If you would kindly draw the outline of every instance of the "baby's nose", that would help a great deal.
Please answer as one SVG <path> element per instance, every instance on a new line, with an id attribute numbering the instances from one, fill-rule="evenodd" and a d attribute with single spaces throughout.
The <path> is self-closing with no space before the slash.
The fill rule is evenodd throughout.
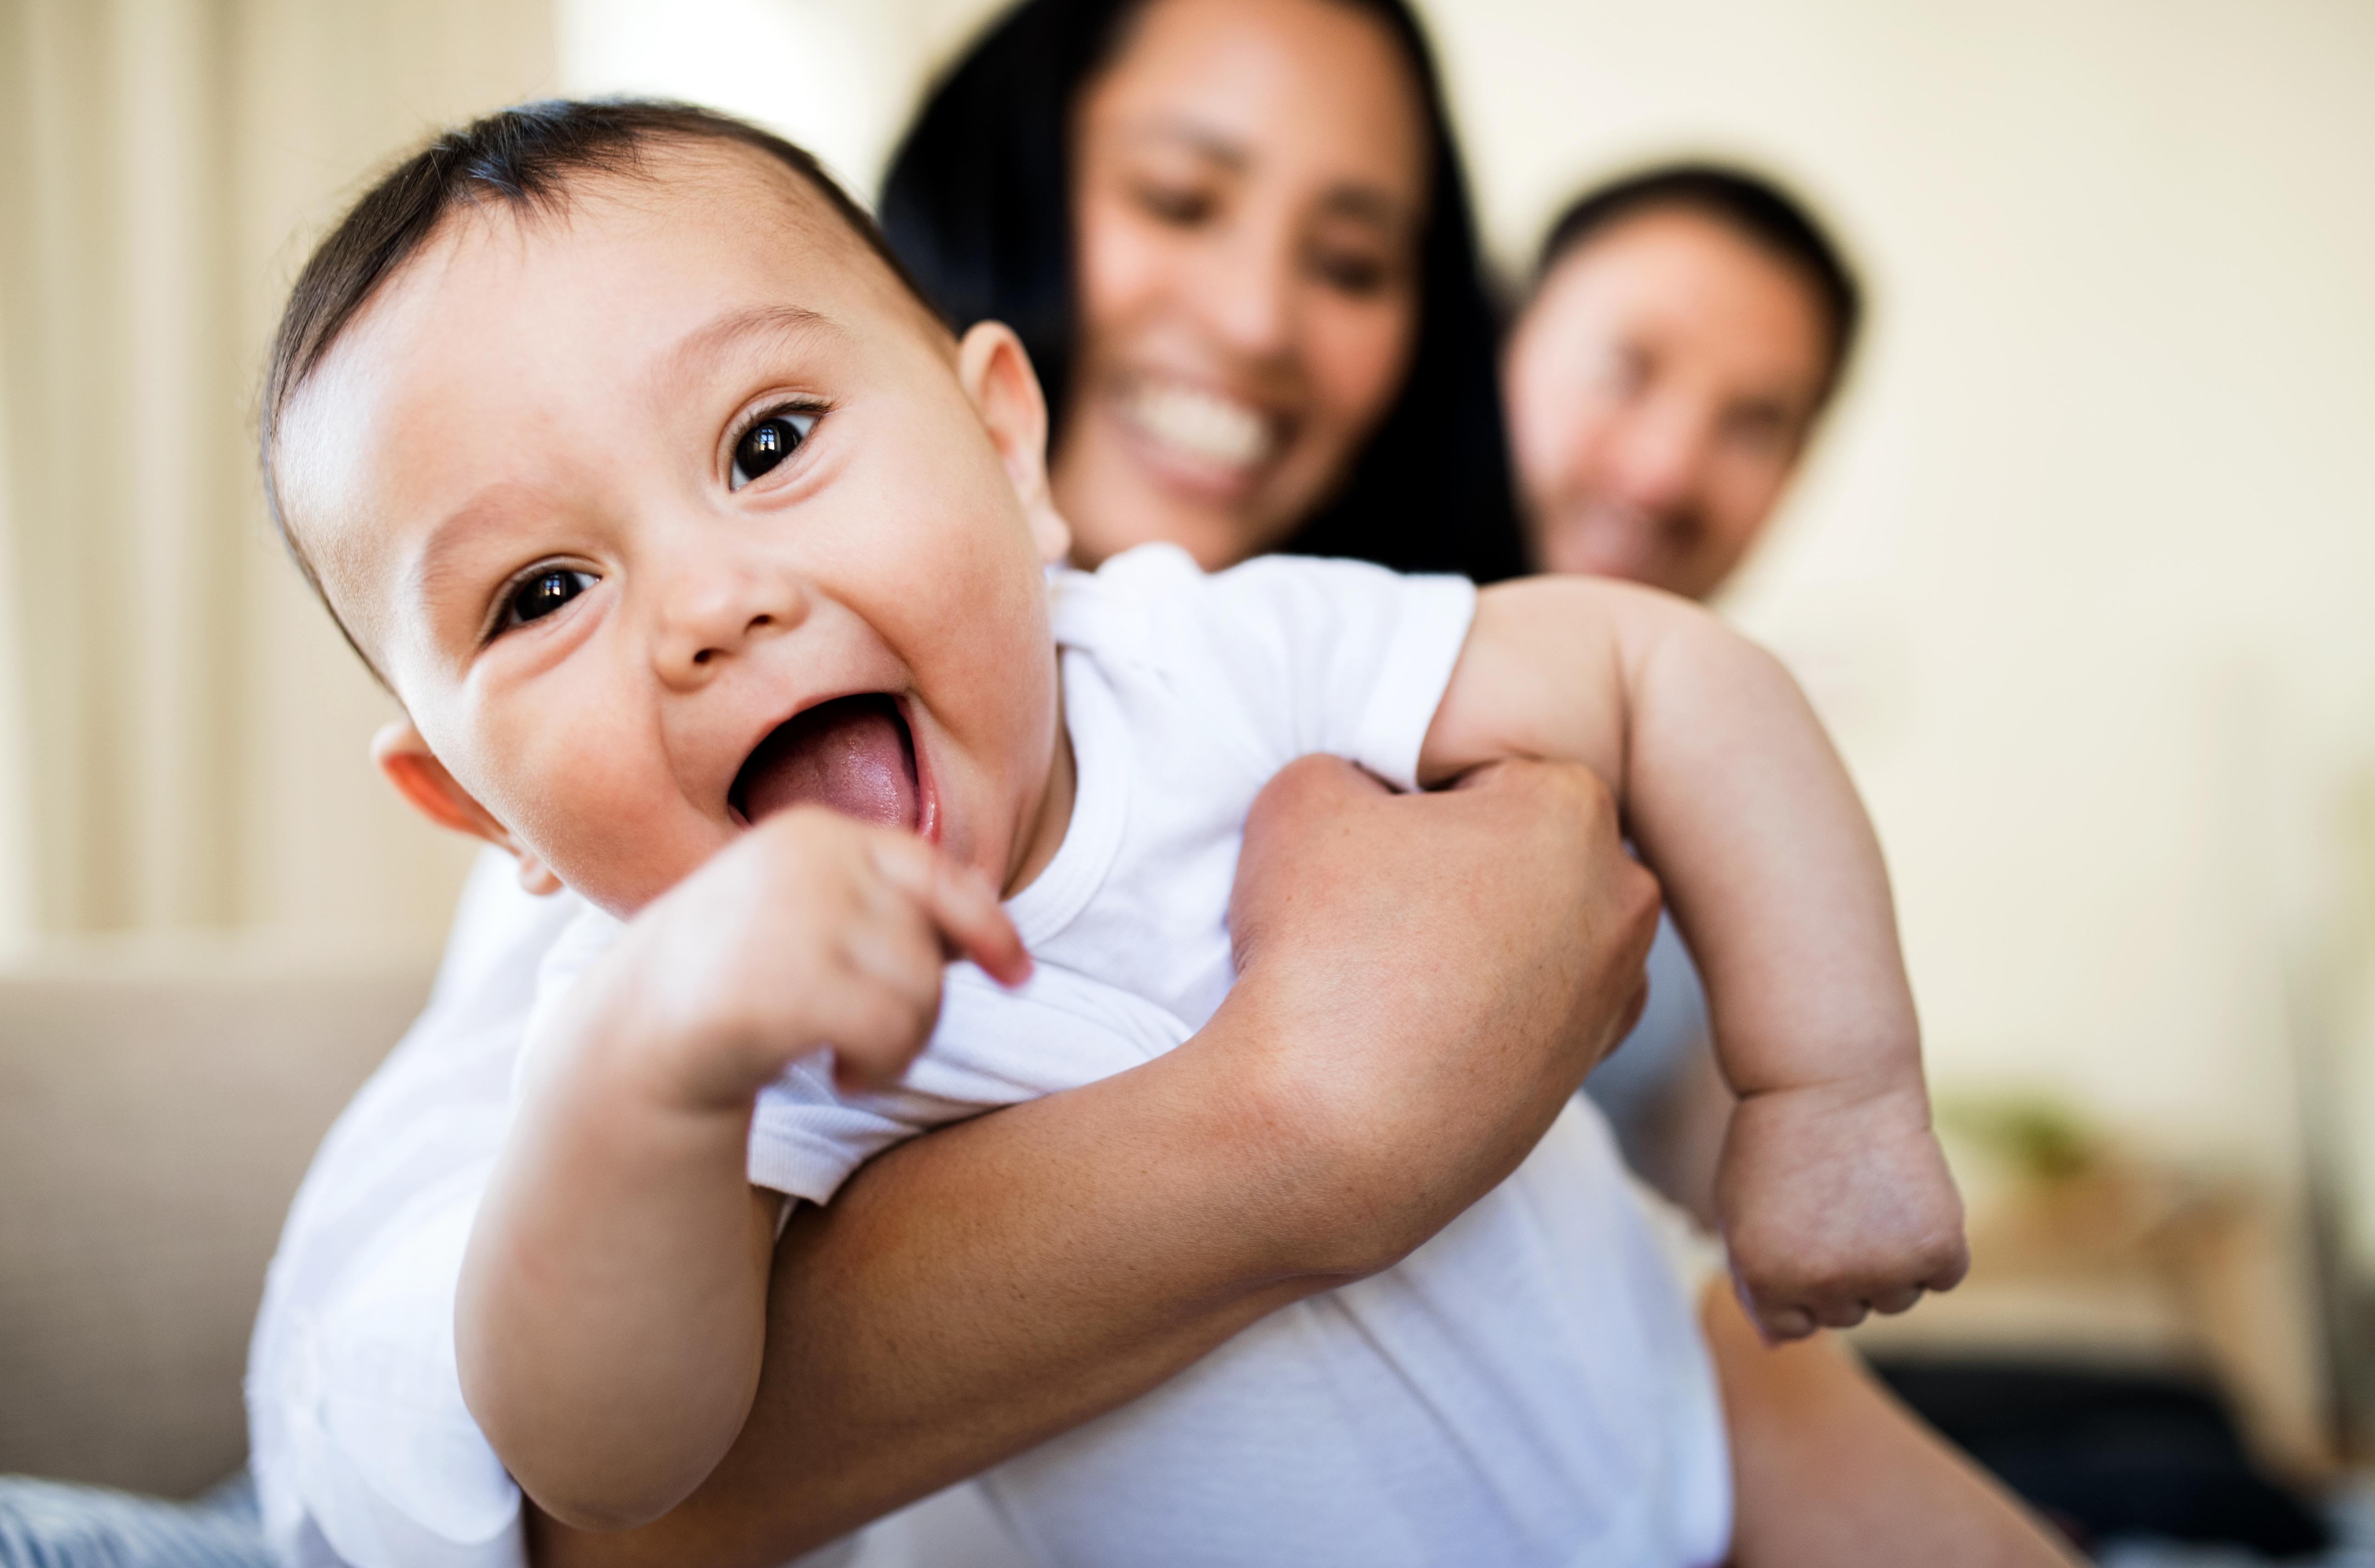
<path id="1" fill-rule="evenodd" d="M 695 687 L 704 682 L 725 663 L 745 651 L 758 639 L 791 631 L 807 617 L 807 595 L 798 581 L 788 572 L 738 569 L 686 575 L 672 585 L 662 605 L 655 643 L 656 659 L 663 678 L 675 687 Z"/>

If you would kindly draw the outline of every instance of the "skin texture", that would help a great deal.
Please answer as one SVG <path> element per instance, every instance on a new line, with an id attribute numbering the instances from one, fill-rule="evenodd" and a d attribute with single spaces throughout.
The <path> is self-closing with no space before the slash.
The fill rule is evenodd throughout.
<path id="1" fill-rule="evenodd" d="M 682 149 L 649 185 L 591 184 L 560 218 L 466 215 L 378 300 L 301 396 L 289 464 L 325 589 L 401 695 L 426 751 L 391 745 L 411 784 L 500 823 L 504 839 L 632 923 L 587 993 L 535 1047 L 514 1126 L 474 1230 L 455 1320 L 464 1395 L 504 1464 L 548 1512 L 596 1528 L 643 1524 L 683 1501 L 727 1451 L 750 1410 L 763 1359 L 772 1203 L 753 1200 L 740 1171 L 753 1099 L 790 1061 L 839 1045 L 845 1073 L 895 1073 L 929 1037 L 944 952 L 1019 980 L 1026 963 L 988 889 L 1018 889 L 1060 843 L 1071 797 L 1041 567 L 1065 548 L 1039 462 L 1045 422 L 1021 348 L 1002 326 L 979 326 L 956 348 L 881 293 L 880 265 L 813 232 L 812 198 L 750 154 Z M 1725 1220 L 1735 1267 L 1768 1333 L 1786 1338 L 1901 1307 L 1963 1271 L 1959 1208 L 1930 1131 L 1912 1018 L 1876 844 L 1814 716 L 1774 662 L 1682 600 L 1573 577 L 1489 589 L 1418 761 L 1428 784 L 1516 757 L 1586 763 L 1609 779 L 1705 961 L 1730 1078 L 1747 1099 L 1726 1155 Z M 887 691 L 909 718 L 920 785 L 912 819 L 864 826 L 809 807 L 748 827 L 731 787 L 746 759 L 785 718 L 832 697 Z M 736 454 L 753 417 L 805 409 L 791 454 L 753 476 Z M 523 581 L 551 597 L 521 614 Z"/>
<path id="2" fill-rule="evenodd" d="M 1054 469 L 1054 489 L 1085 565 L 1150 539 L 1179 543 L 1211 569 L 1270 549 L 1306 519 L 1337 484 L 1401 386 L 1417 328 L 1416 251 L 1428 201 L 1422 104 L 1406 59 L 1379 22 L 1329 0 L 1154 0 L 1136 20 L 1117 58 L 1086 90 L 1077 112 L 1076 218 L 1081 345 Z"/>
<path id="3" fill-rule="evenodd" d="M 1539 570 L 1616 576 L 1704 599 L 1731 573 L 1765 526 L 1800 458 L 1832 378 L 1830 329 L 1820 297 L 1794 265 L 1718 219 L 1685 206 L 1666 206 L 1623 218 L 1579 243 L 1555 265 L 1521 317 L 1504 357 L 1504 379 L 1515 463 Z"/>

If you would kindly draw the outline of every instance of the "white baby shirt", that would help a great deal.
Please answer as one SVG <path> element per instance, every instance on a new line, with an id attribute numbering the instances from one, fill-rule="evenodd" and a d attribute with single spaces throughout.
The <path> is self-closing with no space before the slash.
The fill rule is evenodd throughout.
<path id="1" fill-rule="evenodd" d="M 1598 1114 L 1577 1102 L 1507 1181 L 1393 1270 L 1272 1315 L 1158 1391 L 990 1472 L 981 1483 L 1031 1555 L 1048 1565 L 1315 1563 L 1685 1565 L 1720 1561 L 1729 1541 L 1729 1473 L 1719 1405 L 1693 1314 L 1645 1224 Z M 1149 546 L 1054 583 L 1054 620 L 1079 783 L 1073 816 L 1055 860 L 1007 906 L 1038 968 L 1021 992 L 1007 993 L 969 964 L 951 968 L 934 1039 L 896 1091 L 838 1094 L 824 1058 L 798 1065 L 760 1098 L 749 1153 L 753 1183 L 821 1203 L 868 1157 L 929 1126 L 1111 1076 L 1171 1049 L 1204 1024 L 1234 978 L 1226 914 L 1245 820 L 1255 796 L 1289 760 L 1317 751 L 1348 758 L 1405 790 L 1473 615 L 1474 589 L 1462 579 L 1403 577 L 1363 564 L 1270 557 L 1208 578 L 1176 547 Z M 539 1011 L 607 945 L 618 923 L 589 910 L 548 961 Z"/>

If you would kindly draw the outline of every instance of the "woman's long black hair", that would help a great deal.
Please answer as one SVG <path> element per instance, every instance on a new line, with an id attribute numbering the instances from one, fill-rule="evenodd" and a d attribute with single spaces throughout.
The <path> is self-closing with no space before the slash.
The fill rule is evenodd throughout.
<path id="1" fill-rule="evenodd" d="M 1061 432 L 1077 335 L 1070 134 L 1080 93 L 1119 45 L 1128 20 L 1147 0 L 1025 0 L 985 34 L 931 93 L 894 158 L 883 192 L 880 220 L 895 251 L 955 327 L 1000 319 L 1020 334 L 1046 388 L 1053 429 Z M 1420 242 L 1419 331 L 1406 382 L 1335 495 L 1282 547 L 1294 552 L 1365 559 L 1403 571 L 1451 571 L 1488 583 L 1526 570 L 1512 496 L 1496 367 L 1496 322 L 1485 286 L 1464 174 L 1452 139 L 1430 50 L 1404 0 L 1336 0 L 1378 18 L 1401 44 L 1422 89 L 1432 150 L 1431 209 Z"/>

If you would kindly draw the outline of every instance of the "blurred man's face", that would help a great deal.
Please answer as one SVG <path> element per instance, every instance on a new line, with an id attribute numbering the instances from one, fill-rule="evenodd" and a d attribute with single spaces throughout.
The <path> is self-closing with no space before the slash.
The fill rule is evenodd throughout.
<path id="1" fill-rule="evenodd" d="M 1536 567 L 1546 572 L 1611 574 L 1702 599 L 1724 582 L 1766 524 L 1802 451 L 1830 375 L 1831 331 L 1822 301 L 1799 268 L 1716 218 L 1679 206 L 1624 217 L 1574 248 L 1545 279 L 1514 332 L 1503 370 L 1515 457 Z"/>

